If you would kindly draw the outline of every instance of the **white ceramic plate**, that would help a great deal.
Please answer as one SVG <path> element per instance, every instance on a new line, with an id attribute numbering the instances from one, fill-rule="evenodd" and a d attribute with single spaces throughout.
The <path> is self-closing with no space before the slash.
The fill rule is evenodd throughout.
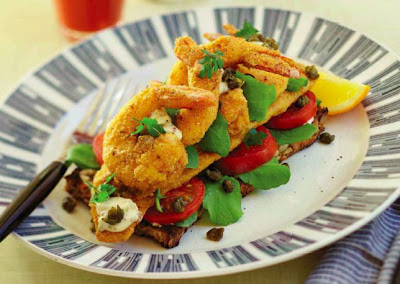
<path id="1" fill-rule="evenodd" d="M 328 146 L 317 143 L 289 159 L 292 175 L 290 182 L 285 186 L 267 191 L 257 191 L 243 200 L 244 215 L 240 221 L 227 227 L 223 238 L 219 243 L 205 240 L 205 232 L 212 226 L 206 216 L 186 233 L 178 247 L 167 250 L 147 239 L 136 237 L 125 243 L 116 245 L 98 243 L 89 229 L 89 211 L 82 205 L 71 215 L 61 210 L 61 200 L 65 195 L 62 182 L 38 209 L 17 228 L 16 233 L 30 248 L 56 261 L 82 269 L 106 274 L 137 278 L 179 278 L 202 277 L 233 273 L 266 266 L 289 260 L 327 245 L 351 233 L 376 216 L 398 197 L 400 180 L 400 62 L 395 54 L 366 36 L 334 22 L 302 13 L 258 7 L 240 7 L 228 8 L 208 7 L 200 9 L 156 16 L 107 30 L 61 53 L 24 79 L 0 108 L 0 212 L 9 203 L 19 190 L 47 163 L 57 157 L 88 106 L 95 91 L 108 77 L 129 76 L 137 79 L 131 84 L 143 88 L 150 79 L 165 80 L 174 60 L 173 45 L 175 37 L 189 35 L 199 42 L 203 42 L 201 35 L 205 32 L 221 32 L 222 23 L 231 23 L 240 28 L 245 20 L 249 21 L 265 35 L 275 38 L 286 55 L 317 64 L 338 75 L 359 82 L 371 85 L 371 92 L 359 107 L 348 113 L 328 119 L 327 130 L 337 135 L 335 142 Z"/>

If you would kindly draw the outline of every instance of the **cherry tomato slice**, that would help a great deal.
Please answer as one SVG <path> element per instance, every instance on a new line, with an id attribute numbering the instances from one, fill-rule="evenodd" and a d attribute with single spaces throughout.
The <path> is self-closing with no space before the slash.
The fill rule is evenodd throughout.
<path id="1" fill-rule="evenodd" d="M 196 212 L 200 207 L 202 203 L 205 192 L 205 187 L 203 182 L 198 178 L 194 177 L 187 183 L 178 188 L 169 191 L 165 194 L 166 198 L 160 200 L 160 202 L 163 212 L 159 212 L 154 205 L 147 211 L 143 219 L 150 223 L 167 224 L 171 224 L 176 223 L 183 220 L 187 218 Z M 184 211 L 180 213 L 176 213 L 172 208 L 172 203 L 179 197 L 186 199 L 189 203 L 185 207 Z"/>
<path id="2" fill-rule="evenodd" d="M 93 140 L 92 145 L 94 153 L 99 164 L 101 165 L 104 163 L 102 155 L 103 155 L 103 145 L 104 133 L 99 133 Z"/>
<path id="3" fill-rule="evenodd" d="M 273 158 L 278 148 L 277 144 L 274 137 L 270 133 L 264 126 L 260 126 L 256 128 L 257 131 L 261 131 L 267 134 L 267 137 L 262 141 L 262 145 L 257 145 L 246 148 L 246 144 L 242 143 L 226 157 L 219 160 L 216 163 L 217 168 L 222 172 L 227 175 L 236 175 L 248 172 L 264 164 Z"/>
<path id="4" fill-rule="evenodd" d="M 304 124 L 313 117 L 314 117 L 317 110 L 316 99 L 315 95 L 311 91 L 307 91 L 304 95 L 305 95 L 309 98 L 310 102 L 301 108 L 299 108 L 294 104 L 289 107 L 287 111 L 277 116 L 271 118 L 266 125 L 268 128 L 283 129 L 290 129 L 298 127 Z"/>

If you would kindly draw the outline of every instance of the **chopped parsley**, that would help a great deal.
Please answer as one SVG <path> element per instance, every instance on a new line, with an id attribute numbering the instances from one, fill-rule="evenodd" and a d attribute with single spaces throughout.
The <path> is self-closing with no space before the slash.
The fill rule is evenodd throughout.
<path id="1" fill-rule="evenodd" d="M 223 67 L 224 63 L 221 57 L 225 54 L 218 50 L 216 50 L 215 54 L 203 49 L 202 51 L 205 55 L 201 60 L 200 58 L 199 63 L 202 65 L 199 73 L 198 77 L 202 78 L 206 77 L 210 79 L 213 73 L 217 73 L 219 69 Z"/>
<path id="2" fill-rule="evenodd" d="M 251 147 L 249 146 L 262 145 L 263 139 L 267 138 L 267 134 L 262 131 L 257 131 L 256 129 L 252 128 L 246 135 L 244 139 L 244 142 L 247 148 Z"/>
<path id="3" fill-rule="evenodd" d="M 320 105 L 322 101 L 319 99 L 316 100 L 317 106 L 319 106 Z"/>
<path id="4" fill-rule="evenodd" d="M 162 212 L 163 212 L 162 209 L 160 202 L 160 199 L 162 199 L 166 198 L 166 196 L 162 194 L 161 195 L 160 189 L 157 189 L 156 192 L 155 199 L 156 207 L 157 211 Z"/>
<path id="5" fill-rule="evenodd" d="M 136 128 L 136 131 L 132 133 L 131 134 L 131 135 L 135 135 L 143 133 L 145 130 L 146 128 L 150 136 L 151 135 L 156 138 L 158 137 L 160 133 L 163 134 L 167 133 L 166 132 L 162 126 L 163 125 L 158 124 L 157 120 L 151 118 L 145 117 L 140 121 L 136 119 L 134 119 L 140 123 Z"/>
<path id="6" fill-rule="evenodd" d="M 101 203 L 107 200 L 111 194 L 115 192 L 116 188 L 108 183 L 114 178 L 115 174 L 116 173 L 112 173 L 106 180 L 105 183 L 104 183 L 97 187 L 95 186 L 91 183 L 87 181 L 86 182 L 86 183 L 90 188 L 94 190 L 94 193 L 90 200 L 90 203 Z"/>
<path id="7" fill-rule="evenodd" d="M 252 26 L 252 24 L 247 21 L 244 21 L 243 28 L 239 31 L 235 33 L 235 36 L 244 38 L 247 40 L 252 36 L 258 34 L 259 31 Z"/>

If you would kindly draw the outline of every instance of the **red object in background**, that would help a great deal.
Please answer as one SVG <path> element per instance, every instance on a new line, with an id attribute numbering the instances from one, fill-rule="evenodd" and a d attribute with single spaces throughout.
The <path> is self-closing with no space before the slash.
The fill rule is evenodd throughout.
<path id="1" fill-rule="evenodd" d="M 55 0 L 58 16 L 62 26 L 65 30 L 67 36 L 74 38 L 79 37 L 79 33 L 85 34 L 96 31 L 115 25 L 120 18 L 124 0 Z"/>

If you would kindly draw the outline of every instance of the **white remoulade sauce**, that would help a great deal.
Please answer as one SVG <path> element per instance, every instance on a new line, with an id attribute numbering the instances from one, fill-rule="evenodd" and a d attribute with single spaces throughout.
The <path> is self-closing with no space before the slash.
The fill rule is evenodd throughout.
<path id="1" fill-rule="evenodd" d="M 119 197 L 110 197 L 105 201 L 100 203 L 96 203 L 96 209 L 98 216 L 98 230 L 101 231 L 119 232 L 123 231 L 129 227 L 133 223 L 139 220 L 140 214 L 141 214 L 136 204 L 130 199 Z M 114 207 L 117 208 L 118 205 L 123 211 L 124 215 L 123 219 L 119 223 L 112 225 L 104 221 L 107 216 L 110 209 Z"/>
<path id="2" fill-rule="evenodd" d="M 151 113 L 150 118 L 155 119 L 157 120 L 158 124 L 162 125 L 162 126 L 167 133 L 174 133 L 180 141 L 182 138 L 182 134 L 180 130 L 174 125 L 172 124 L 172 120 L 164 108 L 163 108 L 155 110 Z"/>

